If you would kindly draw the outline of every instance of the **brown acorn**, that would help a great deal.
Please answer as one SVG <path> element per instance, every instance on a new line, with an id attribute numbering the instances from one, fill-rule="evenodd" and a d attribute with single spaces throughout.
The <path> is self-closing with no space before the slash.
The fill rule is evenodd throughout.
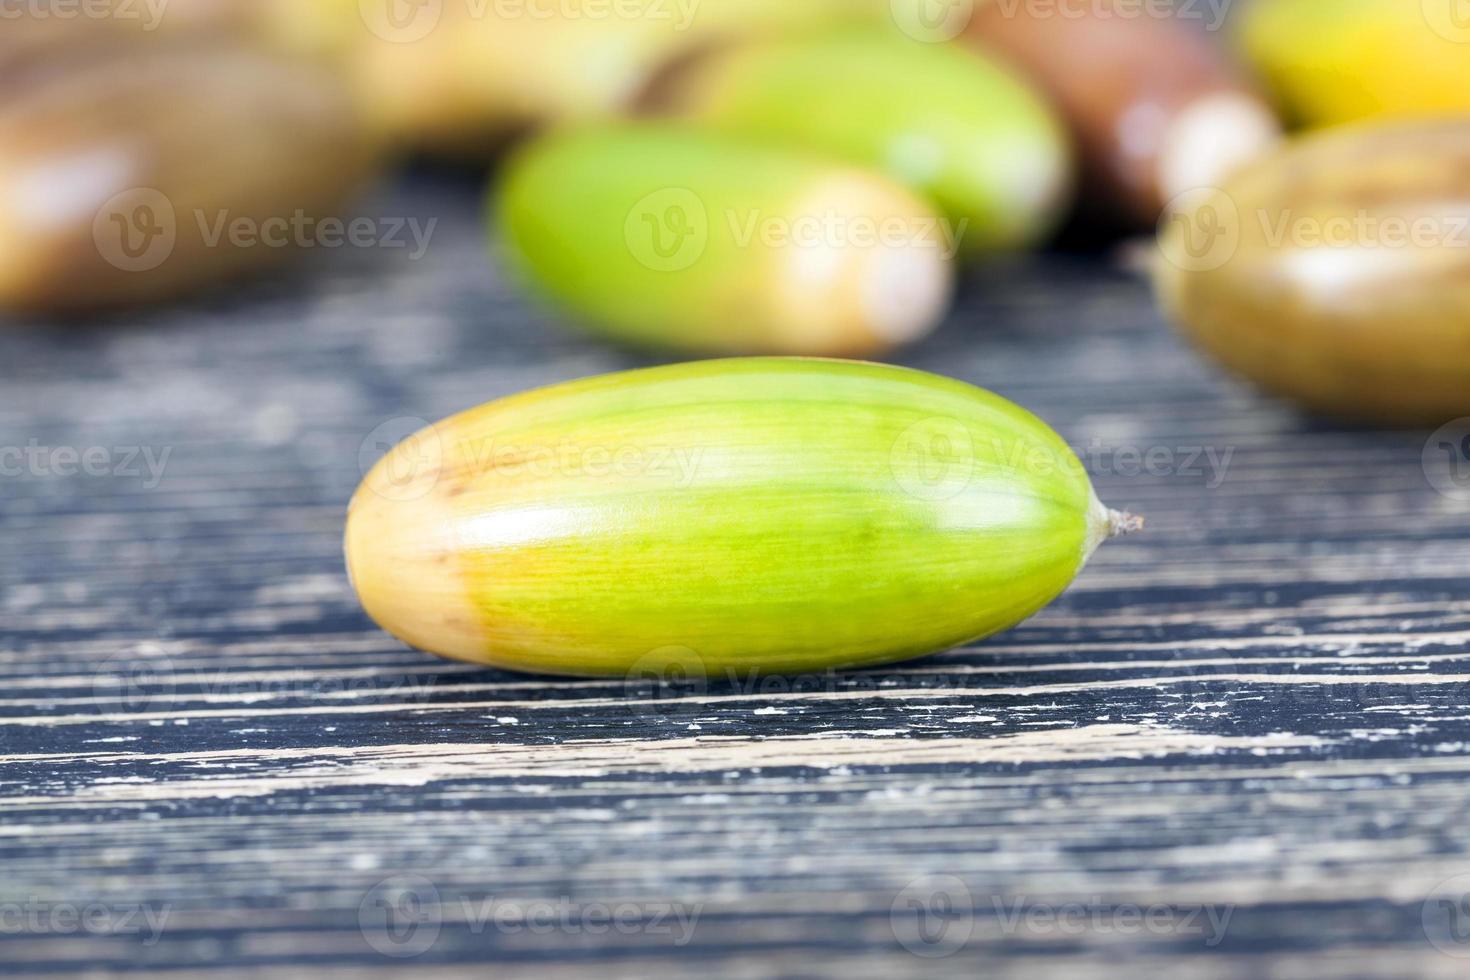
<path id="1" fill-rule="evenodd" d="M 1470 413 L 1470 120 L 1367 124 L 1332 130 L 1303 140 L 1244 169 L 1219 188 L 1192 195 L 1164 218 L 1155 283 L 1164 305 L 1188 335 L 1228 367 L 1272 390 L 1319 411 L 1380 422 L 1437 424 Z"/>
<path id="2" fill-rule="evenodd" d="M 7 96 L 0 108 L 0 308 L 45 314 L 72 313 L 166 300 L 279 263 L 292 254 L 293 236 L 271 234 L 282 225 L 332 219 L 373 172 L 376 155 L 345 86 L 327 70 L 250 44 L 198 36 L 117 40 L 90 30 L 62 36 L 18 33 L 0 44 L 0 79 Z M 253 229 L 252 241 L 243 241 L 238 229 Z"/>
<path id="3" fill-rule="evenodd" d="M 1269 148 L 1279 137 L 1279 125 L 1271 109 L 1211 41 L 1182 21 L 1138 12 L 1135 4 L 1097 2 L 1089 4 L 980 4 L 965 37 L 1015 64 L 1049 95 L 1069 123 L 1082 160 L 1088 209 L 1139 226 L 1153 226 L 1167 201 L 1184 192 L 1217 183 L 1235 167 Z"/>

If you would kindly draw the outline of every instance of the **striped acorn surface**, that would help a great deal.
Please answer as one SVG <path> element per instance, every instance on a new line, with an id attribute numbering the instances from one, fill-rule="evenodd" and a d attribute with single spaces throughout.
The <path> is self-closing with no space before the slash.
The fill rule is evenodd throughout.
<path id="1" fill-rule="evenodd" d="M 1101 541 L 1138 523 L 1100 505 L 1078 459 L 1056 433 L 1017 405 L 971 385 L 912 370 L 859 362 L 755 357 L 683 364 L 580 380 L 495 401 L 431 426 L 395 446 L 368 474 L 351 503 L 346 530 L 346 559 L 358 596 L 376 622 L 411 645 L 457 659 L 553 675 L 623 676 L 647 670 L 709 676 L 805 672 L 877 664 L 927 654 L 1003 630 L 1038 611 L 1068 586 Z"/>

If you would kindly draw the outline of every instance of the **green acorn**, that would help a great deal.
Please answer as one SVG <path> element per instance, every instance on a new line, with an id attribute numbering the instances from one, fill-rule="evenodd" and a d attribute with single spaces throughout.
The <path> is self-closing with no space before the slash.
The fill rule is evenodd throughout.
<path id="1" fill-rule="evenodd" d="M 496 204 L 502 240 L 511 265 L 540 292 L 587 326 L 628 342 L 700 352 L 848 355 L 877 353 L 927 333 L 945 312 L 951 292 L 953 247 L 938 216 L 909 192 L 880 175 L 796 153 L 681 128 L 646 124 L 566 132 L 533 144 L 511 162 Z"/>
<path id="2" fill-rule="evenodd" d="M 660 98 L 673 113 L 720 131 L 804 148 L 883 171 L 938 205 L 968 252 L 1016 248 L 1036 244 L 1052 230 L 1067 204 L 1071 187 L 1070 153 L 1064 129 L 1044 101 L 1014 74 L 979 53 L 956 46 L 923 43 L 895 34 L 847 31 L 813 38 L 778 40 L 724 48 L 688 66 L 664 86 Z"/>
<path id="3" fill-rule="evenodd" d="M 349 508 L 346 557 L 357 594 L 379 625 L 411 644 L 452 658 L 547 674 L 621 676 L 673 666 L 689 675 L 793 673 L 879 664 L 931 653 L 1006 629 L 1041 609 L 1067 587 L 1101 541 L 1141 523 L 1100 505 L 1080 462 L 1058 435 L 1028 412 L 989 392 L 927 373 L 877 364 L 811 359 L 759 358 L 688 363 L 587 379 L 499 400 L 428 427 L 400 443 L 369 472 Z"/>

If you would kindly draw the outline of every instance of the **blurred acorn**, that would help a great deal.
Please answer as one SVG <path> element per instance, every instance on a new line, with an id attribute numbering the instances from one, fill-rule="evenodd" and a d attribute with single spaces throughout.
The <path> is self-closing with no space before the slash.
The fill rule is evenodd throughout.
<path id="1" fill-rule="evenodd" d="M 496 209 L 512 266 L 539 291 L 595 330 L 632 343 L 702 352 L 865 354 L 880 352 L 929 332 L 945 311 L 951 290 L 953 247 L 938 215 L 904 188 L 874 173 L 783 150 L 684 129 L 648 124 L 574 130 L 547 137 L 518 152 L 508 166 Z"/>
<path id="2" fill-rule="evenodd" d="M 1220 189 L 1200 192 L 1166 218 L 1161 233 L 1156 286 L 1167 310 L 1196 342 L 1226 365 L 1271 390 L 1324 412 L 1381 422 L 1433 424 L 1470 413 L 1470 120 L 1362 125 L 1331 130 L 1299 142 L 1240 171 Z"/>
<path id="3" fill-rule="evenodd" d="M 884 172 L 929 199 L 943 212 L 969 252 L 1035 245 L 1051 231 L 1069 201 L 1071 165 L 1067 136 L 1047 104 L 1016 76 L 977 53 L 950 45 L 924 44 L 897 34 L 865 30 L 730 46 L 689 61 L 649 95 L 657 108 L 720 132 L 806 149 Z"/>
<path id="4" fill-rule="evenodd" d="M 72 313 L 170 299 L 282 261 L 291 249 L 272 245 L 271 229 L 283 227 L 289 246 L 294 222 L 333 218 L 374 171 L 375 152 L 358 122 L 350 93 L 331 72 L 251 45 L 218 38 L 109 40 L 89 30 L 54 43 L 34 34 L 0 45 L 0 81 L 7 89 L 0 111 L 0 308 L 41 313 Z M 254 241 L 242 243 L 239 228 L 253 228 Z"/>
<path id="5" fill-rule="evenodd" d="M 3 19 L 0 43 L 60 42 L 73 47 L 101 40 L 116 42 L 150 42 L 183 37 L 225 39 L 266 44 L 300 54 L 321 53 L 340 43 L 345 21 L 337 10 L 346 10 L 344 0 L 84 0 L 75 16 L 19 17 Z"/>
<path id="6" fill-rule="evenodd" d="M 1210 40 L 1179 19 L 1138 13 L 1135 5 L 1119 0 L 1118 8 L 1101 0 L 1091 5 L 1073 5 L 1063 13 L 1056 5 L 981 4 L 967 30 L 967 38 L 1013 62 L 1049 94 L 1069 123 L 1080 152 L 1087 210 L 1138 226 L 1153 226 L 1167 201 L 1188 190 L 1218 183 L 1234 168 L 1276 143 L 1280 127 L 1271 109 Z"/>
<path id="7" fill-rule="evenodd" d="M 702 0 L 696 3 L 672 3 L 667 0 L 514 0 L 504 3 L 476 3 L 458 0 L 416 5 L 404 17 L 399 0 L 296 0 L 297 6 L 273 18 L 278 37 L 296 32 L 295 45 L 330 49 L 361 92 L 376 127 L 403 144 L 457 156 L 481 156 L 527 130 L 558 122 L 604 120 L 624 113 L 653 76 L 673 59 L 725 39 L 775 34 L 829 24 L 873 20 L 888 8 L 885 0 Z"/>
<path id="8" fill-rule="evenodd" d="M 1243 49 L 1295 120 L 1315 127 L 1371 117 L 1428 115 L 1470 111 L 1470 16 L 1461 0 L 1258 0 L 1247 8 L 1239 31 Z"/>

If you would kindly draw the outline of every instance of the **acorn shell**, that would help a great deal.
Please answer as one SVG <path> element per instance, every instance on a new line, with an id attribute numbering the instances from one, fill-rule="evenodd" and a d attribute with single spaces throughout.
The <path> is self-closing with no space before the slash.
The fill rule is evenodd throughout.
<path id="1" fill-rule="evenodd" d="M 1082 209 L 1141 227 L 1153 227 L 1166 203 L 1182 193 L 1217 183 L 1232 170 L 1270 148 L 1280 136 L 1276 115 L 1245 77 L 1196 26 L 1124 0 L 1099 0 L 1084 4 L 979 4 L 965 38 L 1012 64 L 1051 98 L 1069 125 L 1079 153 L 1083 179 Z"/>
<path id="2" fill-rule="evenodd" d="M 849 355 L 878 353 L 928 333 L 946 310 L 952 289 L 952 244 L 938 215 L 906 189 L 879 175 L 794 152 L 676 126 L 646 124 L 570 131 L 545 138 L 520 152 L 507 167 L 494 211 L 505 258 L 521 279 L 579 323 L 613 338 L 641 345 L 714 353 Z"/>
<path id="3" fill-rule="evenodd" d="M 1275 0 L 1248 4 L 1239 25 L 1240 46 L 1293 119 L 1309 126 L 1325 126 L 1371 118 L 1430 116 L 1470 112 L 1470 25 L 1458 0 Z"/>
<path id="4" fill-rule="evenodd" d="M 1242 171 L 1219 189 L 1200 193 L 1163 221 L 1155 285 L 1167 310 L 1191 338 L 1227 366 L 1267 388 L 1323 412 L 1388 423 L 1438 423 L 1470 413 L 1470 121 L 1442 120 L 1432 122 L 1363 124 L 1312 136 Z"/>
<path id="5" fill-rule="evenodd" d="M 0 307 L 32 313 L 71 314 L 174 299 L 282 263 L 325 221 L 340 220 L 346 204 L 376 171 L 377 150 L 358 120 L 349 91 L 329 70 L 251 45 L 202 35 L 124 40 L 92 29 L 74 43 L 35 35 L 0 45 L 0 79 L 7 91 L 0 109 Z"/>
<path id="6" fill-rule="evenodd" d="M 1070 201 L 1072 169 L 1067 135 L 1047 104 L 1020 77 L 981 54 L 958 46 L 930 44 L 875 31 L 846 31 L 820 37 L 771 41 L 730 47 L 690 64 L 669 86 L 668 111 L 722 132 L 799 146 L 882 171 L 928 199 L 944 213 L 968 252 L 1032 246 L 1047 236 Z"/>
<path id="7" fill-rule="evenodd" d="M 791 673 L 877 664 L 930 653 L 1005 629 L 1044 607 L 1071 582 L 1095 547 L 1122 523 L 1098 503 L 1080 463 L 1059 436 L 1028 412 L 989 392 L 933 375 L 875 364 L 807 359 L 759 358 L 690 363 L 592 378 L 502 399 L 435 424 L 400 443 L 370 471 L 351 503 L 346 532 L 347 565 L 364 607 L 379 624 L 408 643 L 453 658 L 534 672 L 620 676 L 671 656 L 689 674 Z"/>

